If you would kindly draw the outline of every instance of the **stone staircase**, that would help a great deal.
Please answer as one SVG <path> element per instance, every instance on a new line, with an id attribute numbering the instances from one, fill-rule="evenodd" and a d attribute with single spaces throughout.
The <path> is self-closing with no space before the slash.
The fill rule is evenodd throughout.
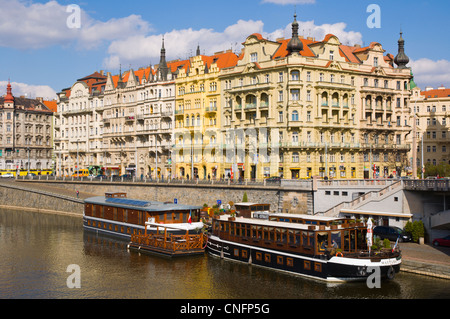
<path id="1" fill-rule="evenodd" d="M 388 197 L 402 189 L 403 189 L 403 185 L 402 181 L 398 181 L 398 182 L 388 186 L 378 191 L 372 191 L 365 194 L 349 202 L 343 202 L 335 206 L 323 213 L 324 216 L 333 217 L 339 217 L 340 212 L 344 209 L 351 210 L 355 210 L 364 205 L 372 201 L 379 201 L 387 197 Z"/>

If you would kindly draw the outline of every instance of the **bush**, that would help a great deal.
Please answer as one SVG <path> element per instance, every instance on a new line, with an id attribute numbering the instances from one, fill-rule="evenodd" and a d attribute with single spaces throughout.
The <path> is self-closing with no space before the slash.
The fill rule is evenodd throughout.
<path id="1" fill-rule="evenodd" d="M 388 248 L 389 250 L 391 247 L 390 240 L 386 238 L 383 240 L 383 244 L 384 248 Z"/>
<path id="2" fill-rule="evenodd" d="M 424 225 L 422 221 L 414 221 L 412 224 L 412 238 L 414 242 L 418 242 L 420 237 L 424 237 L 425 233 L 425 230 Z"/>
<path id="3" fill-rule="evenodd" d="M 408 221 L 407 224 L 406 224 L 404 229 L 405 231 L 406 232 L 410 234 L 412 234 L 413 230 L 413 223 L 410 221 Z"/>

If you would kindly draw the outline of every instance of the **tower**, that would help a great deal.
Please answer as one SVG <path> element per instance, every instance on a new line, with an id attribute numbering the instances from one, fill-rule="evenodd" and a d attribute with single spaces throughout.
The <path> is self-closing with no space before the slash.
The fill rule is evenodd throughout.
<path id="1" fill-rule="evenodd" d="M 8 81 L 7 89 L 7 93 L 4 99 L 4 107 L 7 108 L 14 108 L 14 104 L 15 100 L 12 94 L 12 87 L 10 83 L 10 81 Z"/>
<path id="2" fill-rule="evenodd" d="M 166 52 L 164 44 L 164 37 L 162 40 L 162 44 L 160 60 L 159 64 L 158 69 L 159 80 L 166 81 L 167 81 L 168 76 L 168 72 L 169 72 L 166 60 Z"/>
<path id="3" fill-rule="evenodd" d="M 292 38 L 288 44 L 287 49 L 291 54 L 295 52 L 298 53 L 303 50 L 303 43 L 300 41 L 298 33 L 299 25 L 296 19 L 297 15 L 295 13 L 294 17 L 294 21 L 292 24 Z"/>
<path id="4" fill-rule="evenodd" d="M 405 66 L 409 63 L 409 59 L 408 57 L 405 53 L 404 47 L 405 43 L 404 39 L 402 37 L 403 32 L 400 32 L 400 38 L 398 42 L 398 54 L 395 58 L 394 61 L 396 65 L 397 65 L 399 69 L 404 69 L 408 68 Z"/>

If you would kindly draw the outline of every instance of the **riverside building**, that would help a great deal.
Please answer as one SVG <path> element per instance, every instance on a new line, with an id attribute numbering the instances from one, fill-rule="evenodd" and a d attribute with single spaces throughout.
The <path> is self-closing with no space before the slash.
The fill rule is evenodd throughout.
<path id="1" fill-rule="evenodd" d="M 179 71 L 186 65 L 186 61 L 178 61 L 166 62 L 165 50 L 163 41 L 159 66 L 142 68 L 136 71 L 132 69 L 118 75 L 97 73 L 79 80 L 70 88 L 59 93 L 57 124 L 57 136 L 55 144 L 59 164 L 57 171 L 64 175 L 70 175 L 78 168 L 97 168 L 108 176 L 125 174 L 140 177 L 163 178 L 172 175 L 171 154 L 173 139 L 173 121 L 175 101 L 175 79 Z"/>
<path id="2" fill-rule="evenodd" d="M 8 82 L 6 95 L 0 98 L 0 170 L 14 171 L 19 174 L 22 170 L 38 172 L 45 171 L 49 172 L 53 169 L 52 150 L 53 145 L 52 136 L 53 111 L 48 108 L 44 103 L 42 99 L 32 99 L 22 96 L 18 97 L 14 97 L 12 93 L 12 86 Z"/>
<path id="3" fill-rule="evenodd" d="M 415 129 L 416 135 L 415 146 L 412 150 L 416 149 L 417 153 L 412 155 L 416 158 L 417 167 L 420 168 L 427 163 L 436 166 L 442 163 L 450 164 L 450 89 L 443 87 L 435 89 L 428 87 L 423 91 L 417 87 L 412 90 L 411 106 L 413 110 L 412 119 Z"/>
<path id="4" fill-rule="evenodd" d="M 176 177 L 184 178 L 217 179 L 225 173 L 223 158 L 223 149 L 221 132 L 222 122 L 222 113 L 223 109 L 221 95 L 221 83 L 219 76 L 222 69 L 235 65 L 239 57 L 230 50 L 216 53 L 211 56 L 202 55 L 198 46 L 196 56 L 189 58 L 189 68 L 181 69 L 176 80 L 176 89 L 175 132 L 175 155 Z"/>
<path id="5" fill-rule="evenodd" d="M 298 35 L 298 24 L 295 18 L 292 27 L 292 38 L 273 41 L 256 34 L 250 35 L 243 44 L 244 48 L 236 66 L 222 69 L 220 76 L 222 92 L 221 128 L 223 133 L 244 128 L 243 138 L 235 138 L 236 149 L 240 149 L 240 156 L 234 156 L 234 162 L 225 163 L 225 169 L 234 169 L 237 176 L 247 179 L 260 179 L 271 176 L 281 176 L 288 179 L 308 178 L 315 176 L 346 179 L 351 178 L 360 179 L 405 174 L 408 166 L 408 153 L 411 147 L 405 143 L 410 130 L 410 90 L 411 70 L 405 66 L 410 62 L 404 51 L 404 39 L 400 36 L 398 56 L 386 54 L 381 44 L 373 42 L 367 47 L 343 45 L 336 36 L 329 34 L 321 41 L 310 38 L 303 38 Z M 253 142 L 244 131 L 252 131 Z M 258 148 L 253 152 L 249 151 L 255 144 Z"/>

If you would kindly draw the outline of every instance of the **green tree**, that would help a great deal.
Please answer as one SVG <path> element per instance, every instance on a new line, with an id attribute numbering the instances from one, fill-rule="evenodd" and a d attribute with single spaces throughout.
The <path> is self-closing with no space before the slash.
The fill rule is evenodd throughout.
<path id="1" fill-rule="evenodd" d="M 412 237 L 414 242 L 418 242 L 420 237 L 424 237 L 425 233 L 425 230 L 424 225 L 422 221 L 414 221 L 412 225 Z"/>
<path id="2" fill-rule="evenodd" d="M 248 199 L 247 194 L 245 191 L 243 197 L 243 202 L 248 202 Z"/>

